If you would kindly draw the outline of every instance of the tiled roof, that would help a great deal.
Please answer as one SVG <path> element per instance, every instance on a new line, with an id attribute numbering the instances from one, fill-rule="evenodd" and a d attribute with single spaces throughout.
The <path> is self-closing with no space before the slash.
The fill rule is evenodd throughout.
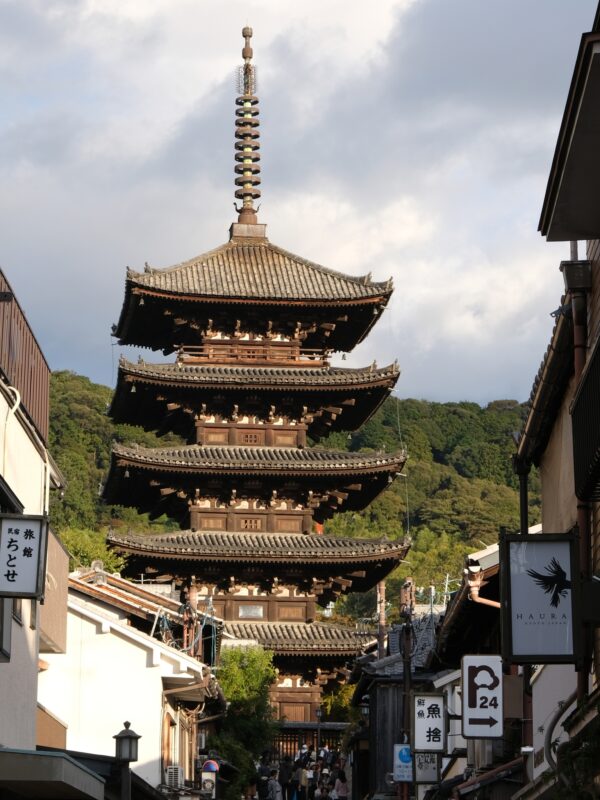
<path id="1" fill-rule="evenodd" d="M 395 381 L 399 375 L 399 366 L 395 364 L 380 368 L 371 367 L 355 369 L 346 368 L 284 367 L 263 367 L 213 366 L 177 363 L 157 364 L 133 363 L 121 358 L 120 371 L 143 380 L 156 380 L 167 383 L 189 383 L 203 385 L 251 385 L 253 389 L 280 385 L 286 389 L 294 388 L 300 386 L 308 388 L 329 388 L 355 386 L 368 386 L 383 381 Z"/>
<path id="2" fill-rule="evenodd" d="M 369 472 L 376 471 L 385 472 L 400 471 L 407 457 L 402 453 L 393 455 L 360 453 L 309 448 L 191 445 L 181 447 L 159 448 L 129 447 L 113 444 L 113 458 L 123 460 L 140 467 L 153 467 L 176 468 L 182 471 L 246 471 L 255 469 L 263 473 L 274 472 L 278 474 L 327 473 Z"/>
<path id="3" fill-rule="evenodd" d="M 302 300 L 331 301 L 367 299 L 390 295 L 393 282 L 376 283 L 371 281 L 369 276 L 353 277 L 329 269 L 290 253 L 264 240 L 258 241 L 242 241 L 233 239 L 226 244 L 190 260 L 166 269 L 148 268 L 143 274 L 128 269 L 127 278 L 129 283 L 146 289 L 180 295 L 206 297 L 222 297 L 264 300 Z"/>
<path id="4" fill-rule="evenodd" d="M 245 561 L 250 558 L 266 561 L 304 562 L 308 559 L 322 559 L 341 562 L 388 559 L 393 560 L 403 558 L 408 548 L 403 542 L 340 538 L 314 534 L 245 533 L 241 532 L 200 532 L 185 531 L 151 535 L 109 533 L 108 542 L 114 546 L 168 557 L 236 561 Z"/>
<path id="5" fill-rule="evenodd" d="M 225 623 L 225 631 L 242 640 L 253 640 L 279 654 L 300 655 L 307 653 L 332 654 L 355 654 L 373 642 L 373 635 L 360 633 L 355 630 L 317 622 L 311 623 L 257 622 L 229 622 Z"/>

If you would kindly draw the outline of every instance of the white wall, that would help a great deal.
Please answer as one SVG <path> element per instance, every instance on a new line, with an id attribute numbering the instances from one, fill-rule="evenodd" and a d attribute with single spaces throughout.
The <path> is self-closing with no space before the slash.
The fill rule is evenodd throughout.
<path id="1" fill-rule="evenodd" d="M 542 756 L 545 736 L 552 717 L 558 706 L 559 701 L 565 701 L 576 688 L 577 683 L 575 671 L 573 665 L 543 665 L 535 675 L 532 683 L 533 701 L 533 738 L 534 756 L 532 760 L 533 766 L 533 778 L 536 778 L 549 768 L 549 763 Z M 560 724 L 560 719 L 551 735 L 553 740 L 567 741 L 568 737 Z M 565 707 L 561 719 L 574 709 L 574 705 Z"/>
<path id="2" fill-rule="evenodd" d="M 50 668 L 39 677 L 39 699 L 42 704 L 67 724 L 67 749 L 113 756 L 115 751 L 113 736 L 121 730 L 125 720 L 129 721 L 133 730 L 142 737 L 139 741 L 139 760 L 131 768 L 154 787 L 163 781 L 161 768 L 162 676 L 177 674 L 177 662 L 174 650 L 172 663 L 159 652 L 129 639 L 115 629 L 114 617 L 103 634 L 101 624 L 90 620 L 70 606 L 68 617 L 66 654 L 46 654 Z"/>
<path id="3" fill-rule="evenodd" d="M 36 704 L 38 669 L 38 630 L 30 626 L 31 618 L 31 601 L 22 600 L 22 625 L 13 619 L 11 626 L 11 649 L 9 661 L 0 663 L 0 744 L 8 747 L 28 749 L 35 749 L 36 733 Z M 0 473 L 23 504 L 25 514 L 37 515 L 44 513 L 46 471 L 45 462 L 40 448 L 35 445 L 18 413 L 11 413 L 4 387 L 0 387 Z"/>

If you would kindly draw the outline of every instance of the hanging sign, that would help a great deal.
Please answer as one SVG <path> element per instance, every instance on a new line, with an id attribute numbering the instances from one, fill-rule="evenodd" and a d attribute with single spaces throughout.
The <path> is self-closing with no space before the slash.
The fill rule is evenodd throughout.
<path id="1" fill-rule="evenodd" d="M 413 782 L 413 766 L 410 745 L 406 744 L 395 744 L 393 752 L 393 772 L 392 776 L 394 782 Z"/>
<path id="2" fill-rule="evenodd" d="M 576 663 L 579 657 L 580 625 L 574 623 L 579 617 L 579 590 L 577 548 L 577 538 L 572 534 L 505 535 L 500 540 L 502 628 L 502 649 L 504 659 L 516 663 Z"/>
<path id="3" fill-rule="evenodd" d="M 413 739 L 413 751 L 432 752 L 444 752 L 446 741 L 446 716 L 444 702 L 444 695 L 440 693 L 413 693 L 413 723 L 412 727 Z"/>
<path id="4" fill-rule="evenodd" d="M 468 655 L 463 657 L 461 670 L 462 684 L 462 735 L 466 738 L 501 738 L 503 734 L 503 676 L 501 656 Z"/>
<path id="5" fill-rule="evenodd" d="M 5 515 L 0 517 L 0 597 L 20 597 L 39 598 L 43 596 L 47 541 L 47 522 L 44 517 L 36 516 Z"/>
<path id="6" fill-rule="evenodd" d="M 440 778 L 440 755 L 436 752 L 418 752 L 414 754 L 415 783 L 434 784 L 438 782 Z"/>

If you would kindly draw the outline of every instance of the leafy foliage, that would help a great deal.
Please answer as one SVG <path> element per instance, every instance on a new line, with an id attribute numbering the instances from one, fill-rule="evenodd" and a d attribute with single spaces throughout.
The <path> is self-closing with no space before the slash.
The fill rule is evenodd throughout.
<path id="1" fill-rule="evenodd" d="M 62 542 L 70 553 L 70 571 L 82 566 L 90 566 L 94 560 L 101 560 L 104 565 L 104 569 L 109 572 L 120 572 L 125 564 L 125 559 L 119 556 L 113 551 L 107 548 L 105 531 L 93 531 L 88 529 L 66 528 L 61 531 L 59 535 Z"/>
<path id="2" fill-rule="evenodd" d="M 273 666 L 273 654 L 258 646 L 243 648 L 229 649 L 222 652 L 217 678 L 229 703 L 225 717 L 218 735 L 210 738 L 208 745 L 236 766 L 240 771 L 236 779 L 226 788 L 226 800 L 238 800 L 248 785 L 252 784 L 256 774 L 254 760 L 269 748 L 276 729 L 269 699 L 269 690 L 276 678 L 276 671 Z"/>

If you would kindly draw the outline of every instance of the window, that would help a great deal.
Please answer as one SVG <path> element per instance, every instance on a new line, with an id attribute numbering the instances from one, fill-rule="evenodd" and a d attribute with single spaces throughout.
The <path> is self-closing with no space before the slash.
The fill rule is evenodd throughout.
<path id="1" fill-rule="evenodd" d="M 261 530 L 261 520 L 257 518 L 242 518 L 241 523 L 241 530 L 249 530 L 256 531 Z"/>
<path id="2" fill-rule="evenodd" d="M 264 619 L 264 607 L 261 605 L 257 605 L 244 604 L 239 606 L 238 613 L 238 619 Z"/>
<path id="3" fill-rule="evenodd" d="M 262 437 L 260 433 L 256 432 L 245 432 L 241 434 L 241 443 L 251 445 L 257 445 L 262 443 Z"/>

